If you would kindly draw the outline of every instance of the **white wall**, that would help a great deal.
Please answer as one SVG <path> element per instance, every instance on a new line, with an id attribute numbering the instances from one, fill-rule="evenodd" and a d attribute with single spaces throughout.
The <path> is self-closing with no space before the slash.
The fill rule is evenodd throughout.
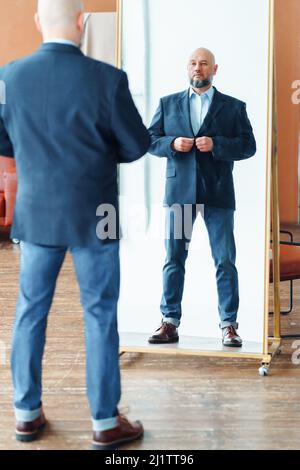
<path id="1" fill-rule="evenodd" d="M 215 54 L 219 69 L 214 85 L 222 92 L 236 97 L 246 102 L 248 113 L 254 129 L 258 150 L 255 157 L 235 164 L 234 174 L 237 208 L 235 217 L 237 253 L 237 265 L 240 283 L 240 308 L 239 312 L 240 334 L 246 340 L 263 343 L 264 291 L 264 262 L 265 230 L 267 108 L 268 64 L 268 30 L 269 0 L 170 0 L 152 0 L 145 2 L 138 0 L 123 1 L 124 18 L 123 43 L 123 67 L 128 73 L 132 90 L 148 124 L 161 96 L 188 88 L 186 67 L 189 54 L 198 47 L 205 46 L 212 50 Z M 158 225 L 163 225 L 162 203 L 165 180 L 164 176 L 165 160 L 150 156 L 144 162 L 122 167 L 121 176 L 123 218 L 132 210 L 131 223 L 137 222 L 137 212 L 149 205 L 151 218 L 149 225 L 146 218 L 139 225 L 139 237 L 132 230 L 121 243 L 122 275 L 119 309 L 119 323 L 121 331 L 144 332 L 151 333 L 160 320 L 159 304 L 161 295 L 164 254 L 163 237 L 152 239 L 151 232 Z M 187 266 L 181 333 L 196 336 L 219 337 L 215 273 L 204 222 L 199 216 L 195 226 Z M 144 48 L 144 34 L 141 26 L 142 18 L 138 16 L 137 4 L 148 5 L 150 16 L 150 36 L 149 47 Z M 150 77 L 143 75 L 144 65 L 150 69 Z M 158 208 L 159 215 L 154 217 L 153 206 Z M 144 107 L 141 96 L 144 92 Z"/>

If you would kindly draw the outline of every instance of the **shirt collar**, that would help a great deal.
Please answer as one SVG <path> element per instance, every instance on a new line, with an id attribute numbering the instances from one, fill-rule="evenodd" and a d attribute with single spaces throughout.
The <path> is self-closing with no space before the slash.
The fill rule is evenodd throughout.
<path id="1" fill-rule="evenodd" d="M 214 94 L 214 89 L 212 85 L 206 92 L 201 95 L 198 95 L 193 89 L 191 85 L 189 91 L 189 95 L 190 99 L 193 95 L 200 96 L 207 96 L 208 99 L 211 104 Z"/>
<path id="2" fill-rule="evenodd" d="M 54 38 L 52 39 L 46 40 L 45 39 L 44 44 L 49 43 L 55 43 L 69 45 L 77 47 L 80 47 L 76 43 L 70 40 L 65 39 L 61 38 Z"/>

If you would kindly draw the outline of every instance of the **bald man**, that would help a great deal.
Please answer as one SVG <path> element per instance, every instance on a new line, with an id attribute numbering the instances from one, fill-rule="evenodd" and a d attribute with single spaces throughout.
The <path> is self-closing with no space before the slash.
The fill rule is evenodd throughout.
<path id="1" fill-rule="evenodd" d="M 72 255 L 79 284 L 84 311 L 87 364 L 87 392 L 92 416 L 94 449 L 112 449 L 143 436 L 143 425 L 139 422 L 130 422 L 117 411 L 120 395 L 119 342 L 117 327 L 117 304 L 119 293 L 119 243 L 116 227 L 118 217 L 117 164 L 131 162 L 143 156 L 149 147 L 150 139 L 130 95 L 126 74 L 116 68 L 84 56 L 79 48 L 84 27 L 83 7 L 79 0 L 40 0 L 35 18 L 37 28 L 43 34 L 44 43 L 35 54 L 12 63 L 0 69 L 0 79 L 6 84 L 6 103 L 0 106 L 0 155 L 15 156 L 17 165 L 18 185 L 12 236 L 21 240 L 20 288 L 15 321 L 11 362 L 13 378 L 17 441 L 32 442 L 46 424 L 42 406 L 42 361 L 45 344 L 47 318 L 54 294 L 56 281 L 67 251 Z M 97 215 L 109 210 L 114 216 L 107 233 L 100 229 L 102 219 Z M 76 421 L 76 408 L 72 417 Z M 66 395 L 60 402 L 69 399 Z"/>
<path id="2" fill-rule="evenodd" d="M 219 92 L 212 84 L 218 69 L 213 52 L 205 48 L 199 48 L 191 56 L 188 63 L 188 74 L 190 85 L 188 90 L 167 96 L 161 99 L 149 130 L 151 138 L 150 153 L 159 157 L 167 157 L 165 204 L 167 208 L 166 260 L 163 270 L 163 293 L 161 303 L 162 321 L 158 328 L 149 339 L 149 343 L 175 343 L 179 341 L 178 328 L 182 317 L 181 306 L 184 286 L 185 266 L 193 225 L 199 212 L 203 218 L 208 232 L 212 256 L 215 264 L 218 299 L 218 305 L 223 346 L 242 347 L 242 340 L 237 331 L 238 327 L 237 318 L 239 302 L 238 273 L 235 265 L 236 255 L 234 235 L 234 222 L 235 200 L 232 171 L 234 162 L 250 158 L 256 153 L 256 144 L 251 125 L 247 116 L 245 103 Z M 199 285 L 199 295 L 205 294 Z M 201 312 L 204 322 L 206 312 Z"/>

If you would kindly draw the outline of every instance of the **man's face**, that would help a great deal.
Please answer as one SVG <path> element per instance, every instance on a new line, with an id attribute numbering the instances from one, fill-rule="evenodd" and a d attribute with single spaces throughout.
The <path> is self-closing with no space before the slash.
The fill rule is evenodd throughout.
<path id="1" fill-rule="evenodd" d="M 197 87 L 196 83 L 207 83 L 207 81 L 212 82 L 213 76 L 216 74 L 218 66 L 214 64 L 213 58 L 210 54 L 205 51 L 199 51 L 195 52 L 191 57 L 188 64 L 188 73 L 190 82 L 193 86 Z"/>

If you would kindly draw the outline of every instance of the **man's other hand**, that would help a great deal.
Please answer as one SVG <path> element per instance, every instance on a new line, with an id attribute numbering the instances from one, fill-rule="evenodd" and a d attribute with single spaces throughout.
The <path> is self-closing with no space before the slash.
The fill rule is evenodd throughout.
<path id="1" fill-rule="evenodd" d="M 212 138 L 208 137 L 201 137 L 196 139 L 196 145 L 197 149 L 201 152 L 212 152 L 214 146 Z"/>
<path id="2" fill-rule="evenodd" d="M 172 144 L 172 149 L 178 152 L 186 152 L 184 153 L 190 152 L 194 144 L 194 140 L 193 138 L 189 138 L 179 137 L 174 140 Z"/>

